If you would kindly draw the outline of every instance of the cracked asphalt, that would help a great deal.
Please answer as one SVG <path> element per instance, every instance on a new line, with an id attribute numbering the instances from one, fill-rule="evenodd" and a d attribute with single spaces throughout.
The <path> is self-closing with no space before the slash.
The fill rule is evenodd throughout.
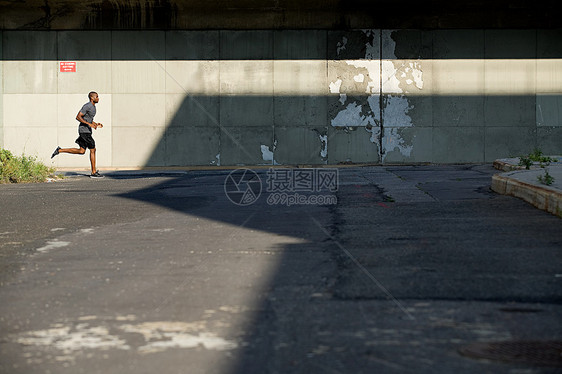
<path id="1" fill-rule="evenodd" d="M 466 347 L 476 343 L 509 342 L 562 342 L 562 283 L 562 220 L 515 198 L 499 195 L 490 190 L 491 177 L 496 172 L 490 164 L 458 165 L 339 167 L 337 192 L 322 192 L 337 198 L 337 204 L 272 204 L 267 169 L 256 170 L 263 190 L 257 201 L 242 207 L 229 201 L 224 184 L 231 170 L 193 171 L 182 173 L 110 173 L 100 181 L 74 173 L 64 180 L 51 183 L 0 186 L 0 373 L 348 373 L 557 373 L 562 362 L 539 351 L 518 359 L 505 353 L 484 360 L 466 353 Z"/>

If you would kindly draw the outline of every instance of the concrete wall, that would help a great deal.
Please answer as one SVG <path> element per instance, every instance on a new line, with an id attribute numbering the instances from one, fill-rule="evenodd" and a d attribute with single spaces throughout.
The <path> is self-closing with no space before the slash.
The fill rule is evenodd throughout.
<path id="1" fill-rule="evenodd" d="M 122 31 L 3 31 L 0 96 L 0 144 L 14 152 L 35 155 L 47 162 L 56 145 L 72 147 L 77 131 L 76 113 L 87 100 L 87 93 L 93 89 L 101 95 L 96 120 L 106 126 L 95 132 L 100 167 L 287 164 L 388 163 L 438 162 L 443 163 L 491 161 L 499 157 L 515 156 L 539 147 L 546 153 L 562 153 L 562 30 L 373 30 L 368 30 Z M 53 160 L 54 166 L 88 166 L 87 157 L 60 155 Z M 59 61 L 77 61 L 77 73 L 59 73 Z"/>

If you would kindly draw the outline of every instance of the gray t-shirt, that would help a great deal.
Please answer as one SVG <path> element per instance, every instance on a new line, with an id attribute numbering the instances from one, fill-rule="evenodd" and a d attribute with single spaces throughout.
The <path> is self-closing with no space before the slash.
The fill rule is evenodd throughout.
<path id="1" fill-rule="evenodd" d="M 83 119 L 88 123 L 92 123 L 93 119 L 96 114 L 96 109 L 95 105 L 90 102 L 84 104 L 80 111 L 83 115 Z M 79 133 L 87 133 L 91 134 L 93 129 L 89 126 L 80 122 L 79 125 Z"/>

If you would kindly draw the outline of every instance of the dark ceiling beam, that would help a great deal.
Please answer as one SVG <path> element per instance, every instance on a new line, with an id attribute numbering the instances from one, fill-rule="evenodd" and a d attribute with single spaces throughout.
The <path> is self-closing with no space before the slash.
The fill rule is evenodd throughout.
<path id="1" fill-rule="evenodd" d="M 562 19 L 555 10 L 556 0 L 425 0 L 229 0 L 208 1 L 194 0 L 1 0 L 0 5 L 0 28 L 4 30 L 96 30 L 119 29 L 194 29 L 198 30 L 221 29 L 358 29 L 363 28 L 408 29 L 501 28 L 562 28 Z"/>

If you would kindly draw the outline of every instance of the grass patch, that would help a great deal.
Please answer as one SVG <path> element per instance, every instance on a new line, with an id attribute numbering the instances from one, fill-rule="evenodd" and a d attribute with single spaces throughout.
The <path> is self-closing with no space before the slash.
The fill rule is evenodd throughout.
<path id="1" fill-rule="evenodd" d="M 0 183 L 20 183 L 45 182 L 50 177 L 55 177 L 54 174 L 56 169 L 53 167 L 48 167 L 41 162 L 37 161 L 36 157 L 28 156 L 23 155 L 19 157 L 13 155 L 10 151 L 0 148 Z"/>

